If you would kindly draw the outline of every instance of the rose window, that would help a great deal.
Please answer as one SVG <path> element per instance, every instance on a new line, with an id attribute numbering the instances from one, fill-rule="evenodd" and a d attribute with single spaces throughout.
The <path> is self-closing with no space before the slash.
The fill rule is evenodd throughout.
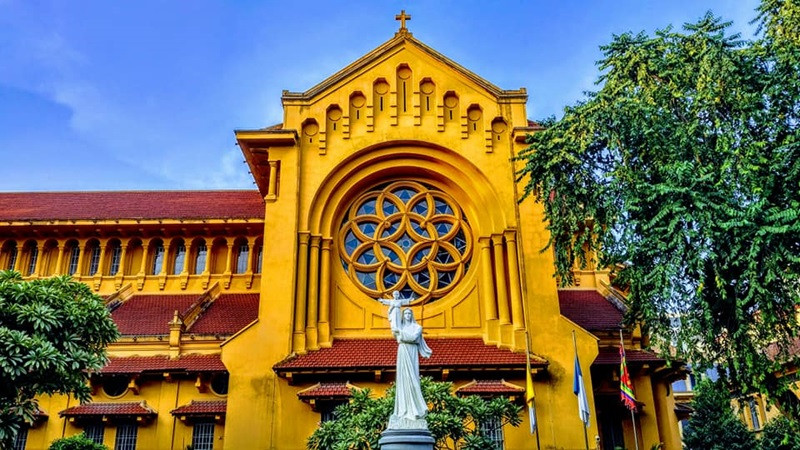
<path id="1" fill-rule="evenodd" d="M 349 276 L 362 291 L 374 298 L 389 297 L 392 291 L 398 290 L 403 297 L 422 301 L 438 299 L 451 291 L 467 270 L 472 252 L 472 234 L 464 214 L 452 198 L 440 190 L 419 183 L 403 181 L 377 187 L 360 196 L 347 210 L 339 236 L 339 249 L 343 265 Z"/>

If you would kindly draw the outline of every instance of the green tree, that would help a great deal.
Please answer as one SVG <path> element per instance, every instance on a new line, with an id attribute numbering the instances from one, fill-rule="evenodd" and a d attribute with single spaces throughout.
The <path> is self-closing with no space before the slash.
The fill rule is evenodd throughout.
<path id="1" fill-rule="evenodd" d="M 543 120 L 544 130 L 529 136 L 530 146 L 518 156 L 524 164 L 518 174 L 526 195 L 542 202 L 556 259 L 556 272 L 563 283 L 571 282 L 573 264 L 619 268 L 617 282 L 630 288 L 628 321 L 643 321 L 656 348 L 667 349 L 677 343 L 677 356 L 703 368 L 716 363 L 725 367 L 730 386 L 741 392 L 759 391 L 779 394 L 786 389 L 785 382 L 770 375 L 793 354 L 771 355 L 763 350 L 772 342 L 779 353 L 797 336 L 796 307 L 800 299 L 800 76 L 800 4 L 795 0 L 763 0 L 756 15 L 761 28 L 754 41 L 743 41 L 710 13 L 679 31 L 669 27 L 652 35 L 627 33 L 612 37 L 599 64 L 598 90 L 565 111 L 563 118 Z M 587 261 L 587 253 L 600 255 L 597 261 Z"/>
<path id="2" fill-rule="evenodd" d="M 23 282 L 19 272 L 0 271 L 0 448 L 10 447 L 17 432 L 26 422 L 31 423 L 38 408 L 35 396 L 58 393 L 73 395 L 83 403 L 91 399 L 88 382 L 89 371 L 101 369 L 106 363 L 106 346 L 117 338 L 118 331 L 100 297 L 94 295 L 86 285 L 76 282 L 65 276 Z"/>
<path id="3" fill-rule="evenodd" d="M 492 443 L 483 433 L 480 425 L 492 423 L 507 424 L 518 426 L 521 422 L 520 413 L 522 408 L 503 397 L 490 400 L 485 400 L 475 396 L 460 398 L 452 395 L 452 382 L 434 382 L 430 377 L 422 377 L 421 384 L 423 395 L 429 406 L 429 411 L 426 418 L 430 432 L 435 440 L 437 449 L 456 448 L 467 450 L 476 450 L 492 448 Z M 373 398 L 369 389 L 352 391 L 353 397 L 349 403 L 338 406 L 334 413 L 335 420 L 323 423 L 310 437 L 306 447 L 311 450 L 351 450 L 379 448 L 378 442 L 393 410 L 394 398 L 394 387 L 390 387 L 383 398 Z"/>
<path id="4" fill-rule="evenodd" d="M 767 423 L 763 430 L 759 439 L 759 449 L 764 450 L 800 450 L 800 429 L 798 429 L 797 424 L 782 416 L 774 419 Z"/>
<path id="5" fill-rule="evenodd" d="M 695 450 L 749 450 L 757 447 L 755 438 L 740 419 L 736 416 L 731 406 L 731 400 L 730 393 L 723 382 L 719 381 L 715 382 L 705 379 L 698 384 L 692 404 L 694 411 L 690 416 L 688 428 L 684 434 L 684 442 L 688 449 Z"/>
<path id="6" fill-rule="evenodd" d="M 87 437 L 82 433 L 77 435 L 65 438 L 58 439 L 52 442 L 48 450 L 108 450 L 108 448 L 104 445 L 96 443 Z"/>

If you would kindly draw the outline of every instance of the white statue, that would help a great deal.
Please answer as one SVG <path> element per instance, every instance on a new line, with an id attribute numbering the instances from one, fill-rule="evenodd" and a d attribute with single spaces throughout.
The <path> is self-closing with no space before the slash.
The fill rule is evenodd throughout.
<path id="1" fill-rule="evenodd" d="M 392 300 L 378 299 L 382 304 L 389 306 L 388 314 L 388 318 L 392 332 L 395 330 L 399 329 L 401 321 L 401 307 L 408 305 L 411 301 L 411 299 L 405 299 L 400 297 L 399 291 L 393 291 L 392 296 L 393 296 Z"/>
<path id="2" fill-rule="evenodd" d="M 407 308 L 402 311 L 402 316 L 397 320 L 392 320 L 392 315 L 399 313 L 400 305 L 396 305 L 387 301 L 390 307 L 389 316 L 393 334 L 397 340 L 398 344 L 396 368 L 395 397 L 394 409 L 389 421 L 388 429 L 427 429 L 427 423 L 425 419 L 427 412 L 427 405 L 422 395 L 420 384 L 419 367 L 419 355 L 428 358 L 432 355 L 432 351 L 427 345 L 422 335 L 422 328 L 415 320 L 412 310 Z M 399 295 L 394 295 L 395 301 L 399 301 Z M 397 312 L 391 310 L 397 308 Z"/>

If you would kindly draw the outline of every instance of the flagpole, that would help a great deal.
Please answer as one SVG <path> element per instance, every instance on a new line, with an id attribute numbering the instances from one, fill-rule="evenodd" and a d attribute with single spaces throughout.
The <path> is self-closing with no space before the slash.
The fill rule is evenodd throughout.
<path id="1" fill-rule="evenodd" d="M 532 416 L 535 427 L 533 430 L 536 440 L 536 449 L 541 450 L 540 443 L 540 438 L 538 430 L 538 419 L 535 404 L 535 391 L 532 384 L 530 358 L 531 346 L 528 319 L 527 301 L 522 301 L 522 308 L 526 349 L 526 405 L 529 409 L 529 415 L 531 415 L 530 407 L 533 407 Z M 534 398 L 530 405 L 528 403 L 528 393 L 527 391 L 529 379 L 531 392 L 534 393 Z M 518 267 L 524 272 L 524 261 Z M 523 280 L 526 277 L 522 276 Z"/>
<path id="2" fill-rule="evenodd" d="M 584 422 L 582 422 L 583 434 L 584 432 L 585 446 L 586 450 L 589 450 L 588 434 L 587 429 L 587 424 Z M 572 331 L 573 342 L 576 358 L 578 353 L 577 348 L 576 337 L 575 330 Z M 581 381 L 584 385 L 584 391 L 585 389 L 585 382 L 584 384 L 582 379 Z"/>
<path id="3" fill-rule="evenodd" d="M 635 417 L 634 409 L 630 409 L 631 418 L 632 422 L 635 442 L 635 450 L 639 450 L 638 435 Z M 620 344 L 624 352 L 624 345 L 623 332 L 621 327 L 619 331 L 620 335 Z M 622 374 L 619 375 L 622 376 Z"/>

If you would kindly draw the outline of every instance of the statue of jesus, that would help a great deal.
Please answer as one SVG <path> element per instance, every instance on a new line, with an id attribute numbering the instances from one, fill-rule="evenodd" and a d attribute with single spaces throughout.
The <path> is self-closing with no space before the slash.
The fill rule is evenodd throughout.
<path id="1" fill-rule="evenodd" d="M 408 308 L 402 310 L 402 316 L 399 321 L 391 321 L 392 308 L 400 309 L 399 305 L 390 304 L 390 323 L 392 327 L 392 332 L 398 343 L 396 368 L 395 397 L 394 409 L 389 421 L 388 429 L 427 429 L 427 423 L 425 419 L 427 412 L 427 405 L 422 395 L 420 384 L 419 367 L 419 356 L 427 358 L 431 357 L 432 351 L 426 343 L 422 335 L 422 327 L 416 322 L 412 310 Z M 400 296 L 395 295 L 395 301 Z"/>

